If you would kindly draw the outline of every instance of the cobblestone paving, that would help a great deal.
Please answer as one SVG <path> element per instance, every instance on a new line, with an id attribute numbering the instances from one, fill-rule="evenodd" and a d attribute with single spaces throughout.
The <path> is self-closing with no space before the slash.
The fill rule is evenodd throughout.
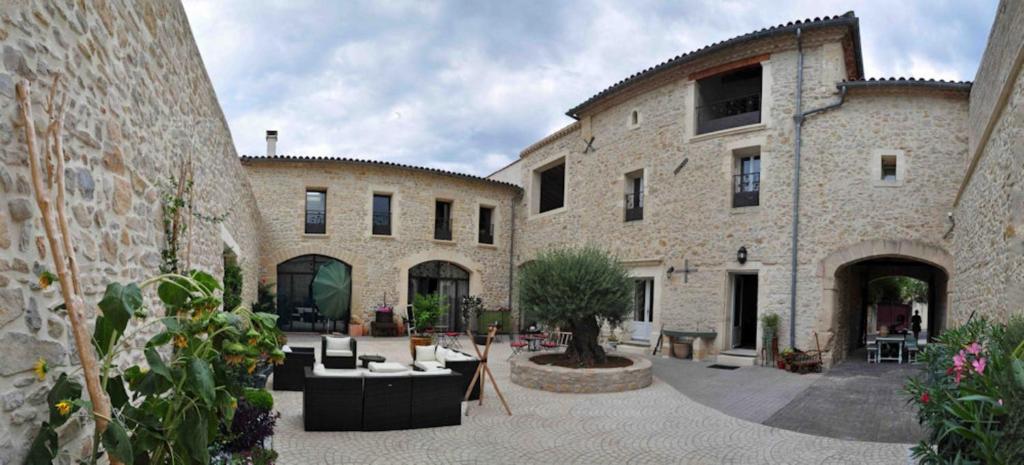
<path id="1" fill-rule="evenodd" d="M 302 394 L 298 392 L 275 392 L 276 407 L 281 413 L 273 445 L 280 454 L 279 464 L 380 464 L 403 463 L 452 464 L 608 463 L 627 464 L 886 464 L 907 463 L 907 445 L 836 440 L 778 429 L 731 417 L 689 399 L 658 378 L 646 389 L 623 393 L 601 394 L 559 394 L 526 389 L 510 384 L 506 359 L 508 352 L 507 342 L 492 348 L 491 368 L 515 415 L 506 417 L 489 385 L 482 408 L 473 402 L 461 426 L 388 432 L 305 432 L 302 428 Z M 410 362 L 406 339 L 365 339 L 359 340 L 359 352 L 384 354 L 389 361 Z M 316 336 L 290 335 L 290 344 L 300 346 L 319 346 Z"/>

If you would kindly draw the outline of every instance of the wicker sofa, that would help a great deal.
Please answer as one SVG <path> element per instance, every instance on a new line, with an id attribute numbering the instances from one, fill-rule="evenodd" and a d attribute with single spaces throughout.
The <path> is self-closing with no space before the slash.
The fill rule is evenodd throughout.
<path id="1" fill-rule="evenodd" d="M 315 348 L 311 347 L 286 347 L 284 363 L 273 366 L 273 390 L 278 391 L 299 391 L 303 390 L 304 384 L 304 368 L 313 368 L 315 361 Z"/>
<path id="2" fill-rule="evenodd" d="M 352 369 L 356 368 L 357 356 L 357 342 L 355 338 L 344 336 L 341 337 L 325 335 L 321 337 L 321 362 L 326 368 L 333 369 Z"/>
<path id="3" fill-rule="evenodd" d="M 461 392 L 463 396 L 471 383 L 479 365 L 479 360 L 463 352 L 434 345 L 432 346 L 418 346 L 414 352 L 414 369 L 420 371 L 429 371 L 439 369 L 449 369 L 462 375 L 462 380 Z M 469 400 L 479 400 L 479 382 L 473 385 Z M 445 354 L 455 354 L 457 357 L 446 357 Z"/>
<path id="4" fill-rule="evenodd" d="M 305 388 L 303 392 L 303 418 L 305 431 L 374 431 L 461 425 L 462 375 L 450 370 L 431 372 L 375 373 L 362 369 L 340 370 L 305 368 Z"/>

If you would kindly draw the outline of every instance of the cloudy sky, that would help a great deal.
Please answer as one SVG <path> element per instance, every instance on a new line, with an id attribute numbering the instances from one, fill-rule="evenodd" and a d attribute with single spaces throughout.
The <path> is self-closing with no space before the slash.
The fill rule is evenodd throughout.
<path id="1" fill-rule="evenodd" d="M 855 11 L 859 18 L 867 76 L 905 76 L 972 80 L 993 19 L 997 0 L 963 1 L 847 1 L 819 0 L 772 2 L 762 0 L 650 1 L 387 1 L 359 2 L 321 1 L 184 0 L 198 45 L 227 117 L 239 154 L 264 155 L 266 129 L 280 130 L 279 153 L 379 159 L 486 175 L 513 160 L 522 148 L 571 121 L 564 112 L 604 88 L 633 73 L 704 45 L 791 20 Z"/>

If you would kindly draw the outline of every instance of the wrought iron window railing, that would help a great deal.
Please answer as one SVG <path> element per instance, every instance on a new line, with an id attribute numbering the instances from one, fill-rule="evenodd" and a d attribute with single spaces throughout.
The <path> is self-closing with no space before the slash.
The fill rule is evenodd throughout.
<path id="1" fill-rule="evenodd" d="M 490 224 L 480 225 L 479 235 L 478 238 L 478 242 L 484 244 L 494 244 L 494 227 L 493 223 Z"/>
<path id="2" fill-rule="evenodd" d="M 326 216 L 325 211 L 307 211 L 305 221 L 305 233 L 310 234 L 324 234 L 325 230 Z"/>
<path id="3" fill-rule="evenodd" d="M 435 221 L 434 238 L 438 240 L 452 240 L 452 222 L 450 218 L 437 218 Z"/>
<path id="4" fill-rule="evenodd" d="M 376 235 L 391 235 L 391 217 L 390 212 L 374 212 L 373 215 L 372 234 Z"/>
<path id="5" fill-rule="evenodd" d="M 733 182 L 733 208 L 741 207 L 754 206 L 759 205 L 759 195 L 760 185 L 759 172 L 754 173 L 747 173 L 735 175 Z"/>
<path id="6" fill-rule="evenodd" d="M 625 194 L 625 221 L 635 221 L 643 219 L 644 199 L 643 191 L 638 193 Z"/>
<path id="7" fill-rule="evenodd" d="M 746 125 L 761 123 L 761 93 L 730 98 L 708 103 L 697 108 L 697 134 L 703 134 Z"/>

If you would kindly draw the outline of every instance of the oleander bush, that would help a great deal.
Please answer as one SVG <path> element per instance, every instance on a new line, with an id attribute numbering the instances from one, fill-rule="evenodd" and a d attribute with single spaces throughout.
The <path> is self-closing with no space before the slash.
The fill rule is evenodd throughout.
<path id="1" fill-rule="evenodd" d="M 935 343 L 927 345 L 917 359 L 927 367 L 922 377 L 909 379 L 905 388 L 918 410 L 919 421 L 926 429 L 928 437 L 913 449 L 914 456 L 923 464 L 1024 464 L 1024 317 L 1014 317 L 1005 325 L 981 319 L 944 332 Z"/>

